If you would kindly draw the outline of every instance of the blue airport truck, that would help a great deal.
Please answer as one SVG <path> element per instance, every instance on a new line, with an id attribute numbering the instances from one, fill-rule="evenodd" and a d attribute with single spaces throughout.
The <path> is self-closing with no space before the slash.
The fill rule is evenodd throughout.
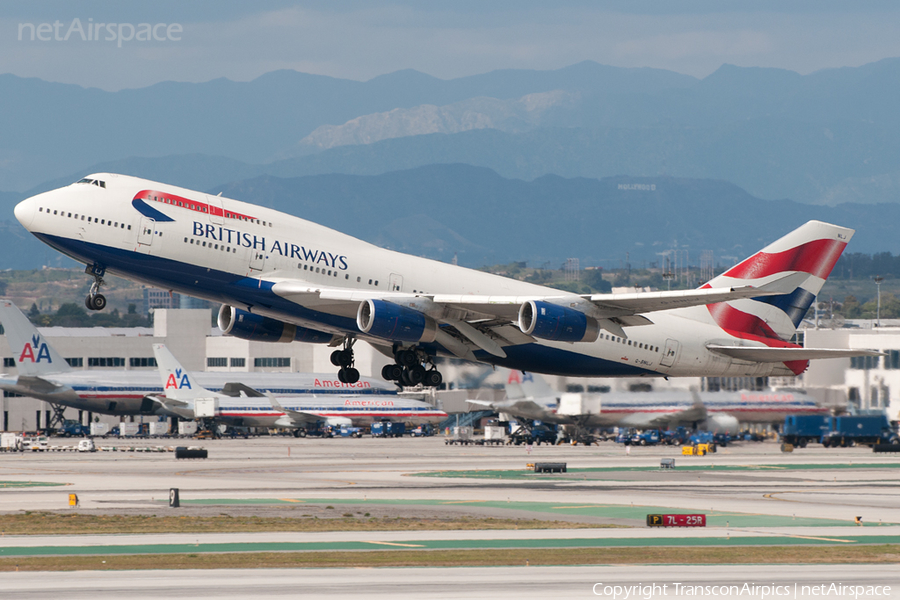
<path id="1" fill-rule="evenodd" d="M 831 418 L 831 429 L 822 436 L 822 444 L 826 447 L 848 447 L 857 444 L 867 445 L 878 444 L 900 444 L 900 438 L 897 433 L 896 424 L 892 424 L 884 414 L 859 416 L 845 415 Z"/>
<path id="2" fill-rule="evenodd" d="M 372 423 L 370 430 L 373 437 L 402 437 L 405 432 L 405 423 L 389 421 L 380 421 Z"/>
<path id="3" fill-rule="evenodd" d="M 649 430 L 646 430 L 633 434 L 630 441 L 630 445 L 641 445 L 639 446 L 655 445 L 659 444 L 661 440 L 661 435 L 659 429 L 653 429 Z"/>
<path id="4" fill-rule="evenodd" d="M 782 430 L 782 442 L 801 448 L 811 442 L 820 443 L 824 435 L 831 431 L 832 423 L 832 417 L 828 415 L 787 415 Z"/>

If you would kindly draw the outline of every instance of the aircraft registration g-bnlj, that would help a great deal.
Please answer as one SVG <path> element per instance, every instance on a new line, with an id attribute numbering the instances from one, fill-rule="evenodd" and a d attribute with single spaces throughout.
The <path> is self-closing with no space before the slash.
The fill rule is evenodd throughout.
<path id="1" fill-rule="evenodd" d="M 854 232 L 849 229 L 816 221 L 808 222 L 697 289 L 643 293 L 579 295 L 383 249 L 315 223 L 271 209 L 130 176 L 99 173 L 19 202 L 14 211 L 19 222 L 39 239 L 85 265 L 94 282 L 85 305 L 100 310 L 107 304 L 99 289 L 107 272 L 151 285 L 222 303 L 218 324 L 228 334 L 256 341 L 329 343 L 343 348 L 331 353 L 341 381 L 357 381 L 352 345 L 363 339 L 396 361 L 383 369 L 382 376 L 405 385 L 439 385 L 443 378 L 433 363 L 436 355 L 454 356 L 525 371 L 570 376 L 761 376 L 802 374 L 811 359 L 879 354 L 867 350 L 805 348 L 789 341 Z"/>

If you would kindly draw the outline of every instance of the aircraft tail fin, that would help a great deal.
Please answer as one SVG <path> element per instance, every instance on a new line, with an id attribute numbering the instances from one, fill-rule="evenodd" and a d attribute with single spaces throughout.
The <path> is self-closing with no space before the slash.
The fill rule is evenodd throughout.
<path id="1" fill-rule="evenodd" d="M 539 398 L 554 397 L 556 393 L 539 374 L 524 372 L 523 371 L 511 370 L 509 374 L 507 382 L 505 386 L 507 394 L 507 398 L 512 399 Z"/>
<path id="2" fill-rule="evenodd" d="M 39 376 L 70 371 L 71 367 L 65 360 L 46 340 L 16 305 L 7 299 L 0 299 L 0 322 L 3 326 L 19 374 L 27 376 Z"/>
<path id="3" fill-rule="evenodd" d="M 785 341 L 793 335 L 831 272 L 854 232 L 850 229 L 817 221 L 809 221 L 708 282 L 703 288 L 738 287 L 748 285 L 762 287 L 779 279 L 792 282 L 791 289 L 782 294 L 712 304 L 707 307 L 714 320 L 722 329 L 738 338 Z"/>
<path id="4" fill-rule="evenodd" d="M 200 386 L 187 370 L 186 371 L 164 344 L 153 344 L 153 348 L 162 381 L 164 395 L 169 399 L 189 402 L 197 398 L 209 398 L 219 395 Z"/>

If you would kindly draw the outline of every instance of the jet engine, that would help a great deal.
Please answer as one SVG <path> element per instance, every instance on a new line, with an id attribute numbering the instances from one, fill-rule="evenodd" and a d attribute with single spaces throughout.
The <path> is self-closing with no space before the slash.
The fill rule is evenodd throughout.
<path id="1" fill-rule="evenodd" d="M 436 322 L 419 311 L 404 306 L 380 300 L 365 300 L 359 305 L 357 316 L 357 325 L 362 332 L 378 337 L 395 341 L 410 342 L 430 342 L 434 341 L 437 330 Z"/>
<path id="2" fill-rule="evenodd" d="M 731 415 L 717 414 L 709 415 L 701 428 L 714 433 L 723 433 L 734 434 L 739 432 L 739 423 L 737 418 Z"/>
<path id="3" fill-rule="evenodd" d="M 518 325 L 522 332 L 535 337 L 554 341 L 573 342 L 589 342 L 596 341 L 599 335 L 599 327 L 597 321 L 581 312 L 573 309 L 541 301 L 526 301 L 520 308 L 518 316 Z"/>
<path id="4" fill-rule="evenodd" d="M 224 305 L 220 308 L 217 320 L 218 325 L 224 334 L 251 341 L 274 342 L 288 343 L 294 341 L 310 343 L 329 343 L 332 339 L 332 334 L 322 332 L 290 324 L 274 319 L 254 314 L 228 305 Z"/>

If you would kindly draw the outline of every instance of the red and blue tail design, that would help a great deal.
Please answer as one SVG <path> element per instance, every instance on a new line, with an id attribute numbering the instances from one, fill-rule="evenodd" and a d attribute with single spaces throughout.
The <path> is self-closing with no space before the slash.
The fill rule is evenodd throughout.
<path id="1" fill-rule="evenodd" d="M 718 288 L 751 285 L 756 287 L 795 273 L 804 273 L 809 276 L 790 293 L 708 305 L 707 309 L 717 325 L 730 335 L 740 339 L 759 341 L 770 347 L 790 347 L 788 340 L 792 337 L 853 234 L 853 230 L 817 221 L 810 221 L 707 283 L 704 287 Z M 787 365 L 793 370 L 801 365 Z"/>

